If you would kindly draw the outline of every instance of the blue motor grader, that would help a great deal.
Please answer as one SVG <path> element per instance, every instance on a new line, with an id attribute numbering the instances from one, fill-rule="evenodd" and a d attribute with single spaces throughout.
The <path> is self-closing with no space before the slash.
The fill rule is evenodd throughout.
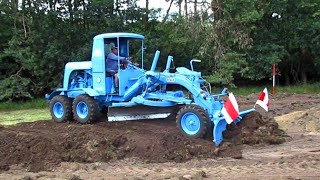
<path id="1" fill-rule="evenodd" d="M 160 52 L 156 50 L 151 67 L 147 71 L 144 67 L 144 36 L 139 34 L 129 33 L 107 33 L 94 36 L 93 43 L 91 61 L 75 62 L 70 62 L 65 65 L 63 85 L 51 93 L 46 95 L 46 99 L 50 101 L 50 110 L 52 117 L 55 122 L 65 122 L 74 119 L 81 123 L 89 123 L 95 121 L 100 113 L 100 111 L 107 110 L 108 121 L 121 121 L 143 119 L 157 119 L 166 118 L 173 113 L 176 119 L 177 125 L 181 132 L 185 135 L 192 138 L 204 138 L 208 133 L 212 133 L 213 142 L 218 146 L 223 140 L 223 136 L 222 132 L 226 129 L 227 123 L 224 116 L 221 113 L 224 103 L 222 96 L 227 96 L 228 92 L 225 88 L 220 94 L 211 94 L 211 85 L 201 76 L 201 72 L 194 71 L 192 64 L 201 60 L 190 60 L 190 69 L 183 67 L 176 68 L 174 73 L 170 72 L 173 60 L 173 56 L 168 56 L 166 66 L 163 71 L 156 70 Z M 115 44 L 118 48 L 118 78 L 119 80 L 118 89 L 115 89 L 115 85 L 114 76 L 110 75 L 106 72 L 106 57 L 110 50 L 110 44 Z M 136 46 L 139 45 L 139 51 L 140 57 L 139 61 L 140 67 L 132 63 L 126 64 L 125 67 L 121 66 L 120 56 L 125 57 L 130 57 L 134 53 L 130 51 L 133 44 Z M 247 114 L 255 110 L 254 108 L 240 112 L 236 122 L 239 122 Z M 168 86 L 183 87 L 178 90 L 168 90 Z"/>

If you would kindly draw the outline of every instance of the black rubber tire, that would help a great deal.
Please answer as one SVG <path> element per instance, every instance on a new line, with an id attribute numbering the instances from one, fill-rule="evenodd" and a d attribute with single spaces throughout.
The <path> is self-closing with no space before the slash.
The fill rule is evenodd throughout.
<path id="1" fill-rule="evenodd" d="M 55 121 L 53 122 L 61 123 L 66 122 L 72 120 L 72 101 L 68 97 L 60 95 L 56 95 L 58 96 L 54 96 L 50 101 L 50 111 L 52 118 Z M 53 109 L 55 103 L 61 103 L 61 104 L 63 107 L 64 114 L 60 118 L 55 115 Z"/>
<path id="2" fill-rule="evenodd" d="M 192 138 L 205 138 L 206 135 L 209 130 L 211 121 L 206 111 L 201 107 L 197 105 L 184 105 L 178 112 L 176 118 L 176 122 L 179 129 L 182 134 L 187 137 Z M 181 121 L 184 114 L 188 113 L 190 112 L 194 114 L 199 118 L 200 122 L 200 127 L 198 132 L 192 135 L 189 134 L 184 131 L 181 125 Z"/>
<path id="3" fill-rule="evenodd" d="M 95 121 L 98 117 L 100 112 L 99 113 L 99 108 L 97 102 L 91 97 L 87 95 L 78 95 L 73 101 L 72 110 L 73 108 L 73 116 L 76 121 L 82 124 L 91 123 Z M 88 108 L 88 112 L 87 116 L 83 117 L 83 118 L 78 115 L 77 112 L 76 108 L 78 104 L 78 103 L 82 102 L 85 103 Z"/>
<path id="4" fill-rule="evenodd" d="M 177 116 L 177 114 L 181 107 L 181 105 L 175 105 L 177 106 L 173 106 L 172 109 L 172 110 L 170 114 L 167 118 L 169 120 L 175 121 Z"/>

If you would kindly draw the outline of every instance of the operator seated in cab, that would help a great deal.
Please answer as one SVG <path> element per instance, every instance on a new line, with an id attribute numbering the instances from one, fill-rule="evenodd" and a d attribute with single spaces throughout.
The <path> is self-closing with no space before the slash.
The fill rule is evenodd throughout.
<path id="1" fill-rule="evenodd" d="M 120 56 L 118 51 L 118 47 L 113 43 L 112 42 L 110 43 L 111 51 L 107 56 L 106 61 L 106 71 L 107 75 L 111 75 L 114 76 L 115 82 L 115 87 L 117 92 L 118 90 L 119 83 L 118 72 L 118 57 L 119 55 L 120 64 L 122 64 L 125 68 L 130 62 L 131 64 L 130 58 Z"/>

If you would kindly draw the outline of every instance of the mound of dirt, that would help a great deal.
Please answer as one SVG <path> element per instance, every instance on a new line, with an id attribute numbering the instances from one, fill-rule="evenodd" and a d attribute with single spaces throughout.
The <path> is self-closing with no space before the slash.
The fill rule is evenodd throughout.
<path id="1" fill-rule="evenodd" d="M 285 130 L 289 132 L 303 132 L 303 133 L 307 132 L 320 133 L 320 104 L 316 106 L 311 108 L 303 111 L 298 111 L 287 114 L 281 116 L 275 117 L 275 119 L 279 124 L 280 127 Z"/>
<path id="2" fill-rule="evenodd" d="M 226 140 L 230 141 L 235 144 L 247 144 L 251 145 L 256 144 L 279 144 L 284 142 L 286 136 L 284 131 L 279 128 L 278 123 L 274 119 L 263 117 L 260 113 L 256 112 L 252 112 L 245 117 L 240 123 L 236 124 L 232 124 L 227 127 L 227 131 L 224 132 L 224 136 Z"/>
<path id="3" fill-rule="evenodd" d="M 192 139 L 182 136 L 173 120 L 157 120 L 153 121 L 149 120 L 130 122 L 102 122 L 90 125 L 70 124 L 60 124 L 48 121 L 43 121 L 31 123 L 26 123 L 8 127 L 0 128 L 0 170 L 8 170 L 12 164 L 20 164 L 29 171 L 35 172 L 45 170 L 49 170 L 53 168 L 61 162 L 82 162 L 86 163 L 97 162 L 107 162 L 111 160 L 115 160 L 133 157 L 145 162 L 150 163 L 167 162 L 171 161 L 178 162 L 184 162 L 196 158 L 232 157 L 237 158 L 241 157 L 241 144 L 271 143 L 271 144 L 283 142 L 280 138 L 281 132 L 275 122 L 263 119 L 258 113 L 252 113 L 247 116 L 247 118 L 237 125 L 231 127 L 225 132 L 226 142 L 222 144 L 219 148 L 214 147 L 211 139 Z"/>

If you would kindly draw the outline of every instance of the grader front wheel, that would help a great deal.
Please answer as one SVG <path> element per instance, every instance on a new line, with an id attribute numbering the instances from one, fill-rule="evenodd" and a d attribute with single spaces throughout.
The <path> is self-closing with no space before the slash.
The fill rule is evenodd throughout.
<path id="1" fill-rule="evenodd" d="M 201 107 L 196 105 L 186 105 L 179 110 L 177 114 L 176 121 L 180 131 L 182 134 L 188 137 L 195 138 L 204 138 L 206 135 L 210 126 L 210 119 L 207 114 L 205 110 Z"/>

